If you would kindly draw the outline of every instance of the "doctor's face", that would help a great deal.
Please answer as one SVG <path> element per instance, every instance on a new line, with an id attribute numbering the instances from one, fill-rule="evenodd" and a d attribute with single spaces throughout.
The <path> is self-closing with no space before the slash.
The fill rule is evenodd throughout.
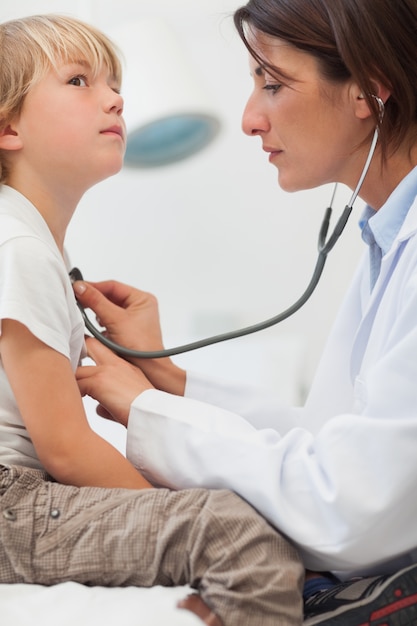
<path id="1" fill-rule="evenodd" d="M 266 60 L 277 69 L 273 74 L 250 56 L 250 70 L 254 83 L 254 88 L 244 111 L 242 126 L 245 134 L 261 137 L 263 150 L 269 155 L 269 161 L 277 168 L 279 184 L 286 192 L 307 189 L 331 182 L 342 182 L 354 188 L 363 165 L 363 148 L 357 148 L 368 135 L 371 129 L 369 122 L 359 118 L 356 113 L 359 91 L 353 82 L 330 82 L 321 75 L 317 59 L 310 54 L 298 49 L 282 40 L 257 33 L 256 40 L 249 41 L 261 58 Z"/>

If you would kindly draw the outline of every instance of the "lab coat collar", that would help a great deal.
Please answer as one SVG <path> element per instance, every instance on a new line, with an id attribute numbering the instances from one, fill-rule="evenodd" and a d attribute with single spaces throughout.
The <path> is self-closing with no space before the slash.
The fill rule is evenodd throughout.
<path id="1" fill-rule="evenodd" d="M 408 214 L 417 196 L 417 167 L 415 167 L 400 183 L 394 190 L 380 209 L 376 211 L 367 204 L 359 223 L 363 233 L 369 228 L 377 245 L 381 248 L 382 256 L 386 255 L 391 248 L 395 241 L 397 236 L 402 233 L 401 239 L 406 238 L 411 233 L 408 229 L 411 221 L 407 219 Z M 403 232 L 405 224 L 407 224 L 407 228 L 404 234 Z"/>
<path id="2" fill-rule="evenodd" d="M 353 381 L 360 370 L 365 350 L 377 311 L 385 291 L 386 286 L 396 266 L 398 258 L 407 242 L 417 231 L 417 167 L 408 176 L 410 182 L 414 181 L 414 193 L 411 206 L 404 212 L 405 216 L 390 245 L 389 249 L 382 258 L 379 276 L 371 293 L 366 289 L 362 289 L 362 306 L 364 306 L 363 316 L 355 337 L 351 359 L 351 376 Z M 406 196 L 404 187 L 407 187 L 407 193 L 411 195 L 410 186 L 401 184 L 407 179 L 404 179 L 387 201 L 386 206 L 390 203 L 391 207 L 399 206 L 398 202 L 405 201 Z M 400 185 L 403 189 L 399 189 Z"/>

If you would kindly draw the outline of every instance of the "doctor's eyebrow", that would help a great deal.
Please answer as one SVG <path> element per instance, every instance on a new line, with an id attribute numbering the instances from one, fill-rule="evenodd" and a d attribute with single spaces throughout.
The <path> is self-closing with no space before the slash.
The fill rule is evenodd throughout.
<path id="1" fill-rule="evenodd" d="M 278 80 L 289 81 L 294 79 L 281 69 L 275 66 L 264 64 L 266 65 L 259 65 L 255 68 L 254 72 L 257 77 L 263 77 L 266 73 Z"/>

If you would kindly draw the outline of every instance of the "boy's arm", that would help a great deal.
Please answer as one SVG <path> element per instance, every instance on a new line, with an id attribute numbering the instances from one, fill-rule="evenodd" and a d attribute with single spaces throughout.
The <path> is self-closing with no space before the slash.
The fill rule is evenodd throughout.
<path id="1" fill-rule="evenodd" d="M 130 463 L 127 459 L 110 444 L 94 432 L 88 424 L 79 390 L 68 358 L 39 341 L 22 323 L 5 318 L 2 322 L 2 331 L 0 339 L 0 349 L 2 361 L 24 422 L 42 465 L 58 482 L 80 486 L 122 487 L 138 489 L 152 487 Z"/>

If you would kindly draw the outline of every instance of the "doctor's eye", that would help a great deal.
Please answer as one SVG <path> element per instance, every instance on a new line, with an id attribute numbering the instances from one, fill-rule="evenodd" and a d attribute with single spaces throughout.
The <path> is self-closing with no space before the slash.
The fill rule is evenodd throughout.
<path id="1" fill-rule="evenodd" d="M 267 91 L 271 91 L 273 95 L 274 94 L 277 93 L 282 86 L 281 84 L 277 83 L 268 83 L 262 88 Z"/>
<path id="2" fill-rule="evenodd" d="M 85 87 L 87 86 L 87 77 L 84 75 L 77 75 L 73 77 L 68 81 L 68 84 L 76 86 Z"/>

